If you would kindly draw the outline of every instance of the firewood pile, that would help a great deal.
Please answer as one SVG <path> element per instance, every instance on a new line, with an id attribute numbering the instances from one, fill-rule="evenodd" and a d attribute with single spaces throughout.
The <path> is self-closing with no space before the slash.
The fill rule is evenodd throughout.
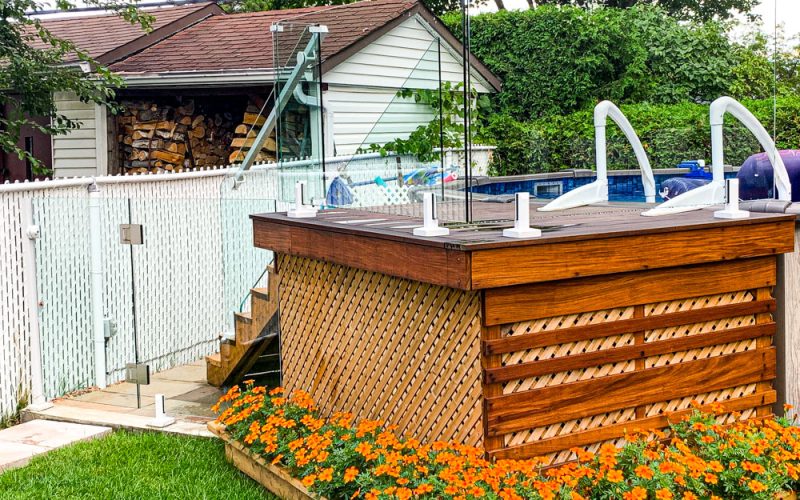
<path id="1" fill-rule="evenodd" d="M 253 145 L 255 139 L 266 120 L 265 116 L 259 115 L 259 109 L 257 106 L 250 104 L 245 111 L 242 122 L 234 129 L 235 137 L 231 143 L 231 152 L 228 158 L 228 162 L 232 164 L 242 162 Z M 275 131 L 272 135 L 266 140 L 261 150 L 256 156 L 255 161 L 262 162 L 275 161 L 277 148 L 275 138 Z"/>
<path id="2" fill-rule="evenodd" d="M 204 106 L 203 102 L 187 100 L 170 104 L 156 101 L 131 101 L 121 101 L 123 111 L 117 117 L 117 137 L 119 145 L 119 162 L 121 173 L 135 173 L 173 171 L 238 163 L 244 159 L 266 119 L 260 112 L 261 107 L 250 101 L 237 113 L 228 107 L 221 108 L 218 100 L 215 106 Z M 284 154 L 296 154 L 290 146 L 299 143 L 295 136 L 302 138 L 303 134 L 294 130 L 302 128 L 302 116 L 286 113 L 283 118 L 290 130 L 284 149 Z M 276 142 L 274 131 L 255 158 L 256 162 L 276 161 Z"/>

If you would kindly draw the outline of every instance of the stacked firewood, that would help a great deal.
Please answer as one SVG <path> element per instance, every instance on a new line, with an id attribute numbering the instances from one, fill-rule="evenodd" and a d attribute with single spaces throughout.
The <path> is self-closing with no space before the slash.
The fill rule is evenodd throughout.
<path id="1" fill-rule="evenodd" d="M 235 137 L 231 143 L 231 152 L 227 161 L 232 164 L 242 162 L 253 145 L 255 139 L 267 119 L 259 113 L 259 108 L 250 103 L 247 108 L 242 121 L 235 129 Z M 276 160 L 276 150 L 275 131 L 268 137 L 255 159 L 256 162 L 268 162 Z"/>
<path id="2" fill-rule="evenodd" d="M 121 145 L 122 165 L 126 173 L 133 173 L 151 171 L 178 171 L 190 168 L 216 166 L 224 164 L 232 147 L 234 123 L 233 116 L 226 112 L 219 112 L 206 116 L 201 110 L 195 109 L 195 102 L 190 100 L 178 106 L 160 105 L 155 102 L 138 101 L 122 103 L 124 111 L 118 118 L 118 139 Z"/>

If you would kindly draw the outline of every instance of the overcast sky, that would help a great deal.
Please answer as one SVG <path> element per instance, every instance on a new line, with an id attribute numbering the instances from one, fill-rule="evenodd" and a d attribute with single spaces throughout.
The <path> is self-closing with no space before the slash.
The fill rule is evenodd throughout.
<path id="1" fill-rule="evenodd" d="M 766 30 L 772 33 L 772 27 L 775 20 L 775 10 L 777 6 L 777 18 L 779 23 L 783 23 L 786 35 L 789 36 L 800 34 L 800 0 L 761 0 L 761 4 L 754 9 L 754 13 L 761 16 Z M 526 9 L 528 4 L 526 0 L 503 0 L 507 9 Z M 494 0 L 488 0 L 487 5 L 480 9 L 483 11 L 496 11 L 496 6 Z"/>

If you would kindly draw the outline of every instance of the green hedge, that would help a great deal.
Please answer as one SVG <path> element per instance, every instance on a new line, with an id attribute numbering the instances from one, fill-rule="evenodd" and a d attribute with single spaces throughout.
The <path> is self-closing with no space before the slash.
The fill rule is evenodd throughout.
<path id="1" fill-rule="evenodd" d="M 522 123 L 503 115 L 495 115 L 489 119 L 486 138 L 494 138 L 497 148 L 493 164 L 493 174 L 508 175 L 554 171 L 570 168 L 595 168 L 593 113 L 587 110 L 566 115 L 543 118 L 530 123 Z M 687 159 L 710 159 L 711 150 L 708 105 L 685 103 L 673 105 L 634 104 L 620 106 L 642 141 L 654 168 L 667 168 Z M 783 149 L 800 148 L 800 96 L 778 98 L 777 113 L 777 145 Z M 756 138 L 733 118 L 727 118 L 725 130 L 725 159 L 727 164 L 738 165 L 750 155 L 761 150 Z M 607 129 L 609 164 L 610 169 L 636 168 L 637 164 L 632 149 L 620 130 L 610 121 Z M 772 99 L 752 101 L 743 101 L 744 105 L 772 132 Z"/>
<path id="2" fill-rule="evenodd" d="M 642 6 L 626 9 L 605 8 L 588 11 L 579 8 L 544 5 L 532 10 L 482 14 L 471 18 L 471 48 L 503 82 L 503 91 L 494 98 L 496 109 L 522 121 L 589 108 L 604 98 L 620 103 L 640 103 L 669 104 L 686 101 L 705 102 L 727 93 L 737 61 L 736 51 L 726 35 L 726 26 L 711 22 L 703 24 L 679 22 L 658 8 Z M 457 36 L 461 36 L 460 14 L 447 14 L 442 19 Z"/>

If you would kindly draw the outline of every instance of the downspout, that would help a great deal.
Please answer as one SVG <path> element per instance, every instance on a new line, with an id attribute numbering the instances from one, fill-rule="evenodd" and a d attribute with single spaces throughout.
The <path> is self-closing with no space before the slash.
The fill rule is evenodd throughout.
<path id="1" fill-rule="evenodd" d="M 101 191 L 94 181 L 88 188 L 89 196 L 89 230 L 90 242 L 91 276 L 92 321 L 95 364 L 95 385 L 101 389 L 106 387 L 106 360 L 103 301 L 103 270 L 101 228 Z"/>
<path id="2" fill-rule="evenodd" d="M 325 114 L 324 119 L 326 125 L 324 128 L 324 136 L 322 139 L 324 142 L 324 151 L 332 153 L 328 156 L 334 156 L 334 143 L 332 134 L 333 126 L 334 114 L 327 102 L 327 97 L 321 93 L 320 99 L 321 105 L 317 102 L 316 98 L 308 95 L 303 92 L 301 85 L 297 85 L 294 90 L 293 95 L 298 102 L 311 108 L 318 109 L 321 107 L 321 112 Z"/>

